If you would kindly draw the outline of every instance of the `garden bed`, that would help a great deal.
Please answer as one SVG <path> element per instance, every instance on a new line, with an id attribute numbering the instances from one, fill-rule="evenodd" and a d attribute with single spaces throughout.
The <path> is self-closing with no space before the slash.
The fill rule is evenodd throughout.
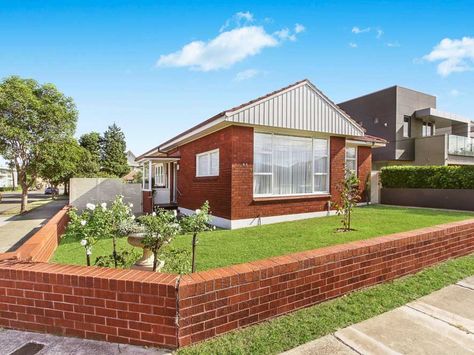
<path id="1" fill-rule="evenodd" d="M 197 270 L 200 271 L 262 259 L 354 241 L 368 239 L 384 235 L 412 230 L 466 219 L 474 217 L 474 213 L 423 209 L 403 208 L 383 206 L 365 206 L 354 209 L 353 224 L 355 231 L 340 233 L 335 231 L 340 225 L 340 217 L 336 216 L 317 218 L 300 221 L 281 223 L 237 230 L 220 230 L 201 233 L 199 237 L 199 243 L 197 247 Z M 50 262 L 66 264 L 85 265 L 85 261 L 83 249 L 78 240 L 64 238 L 61 242 Z M 100 255 L 110 255 L 112 243 L 109 239 L 99 239 L 94 248 L 93 259 Z M 169 247 L 190 250 L 192 235 L 182 235 L 175 238 Z M 125 238 L 120 238 L 118 242 L 119 249 L 132 249 Z"/>

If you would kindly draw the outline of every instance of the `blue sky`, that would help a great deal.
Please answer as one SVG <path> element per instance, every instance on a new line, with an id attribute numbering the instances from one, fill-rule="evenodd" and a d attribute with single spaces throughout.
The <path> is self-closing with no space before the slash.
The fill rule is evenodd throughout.
<path id="1" fill-rule="evenodd" d="M 101 132 L 113 121 L 123 128 L 129 148 L 139 154 L 197 123 L 223 110 L 307 77 L 332 99 L 338 102 L 395 84 L 438 95 L 438 108 L 474 118 L 474 26 L 472 20 L 472 1 L 365 1 L 361 2 L 323 1 L 189 1 L 0 1 L 0 78 L 14 74 L 56 84 L 61 91 L 74 98 L 80 112 L 77 135 L 94 130 Z"/>

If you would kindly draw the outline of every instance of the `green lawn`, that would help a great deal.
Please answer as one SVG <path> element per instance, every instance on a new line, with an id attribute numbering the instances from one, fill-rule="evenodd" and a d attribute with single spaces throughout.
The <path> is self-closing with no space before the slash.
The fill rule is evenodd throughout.
<path id="1" fill-rule="evenodd" d="M 197 269 L 202 271 L 208 269 L 307 250 L 358 240 L 440 224 L 474 217 L 474 213 L 379 206 L 367 206 L 355 208 L 353 219 L 353 227 L 357 230 L 345 233 L 335 232 L 341 226 L 340 217 L 336 216 L 281 223 L 231 231 L 225 230 L 219 230 L 200 234 L 197 249 Z M 51 261 L 60 263 L 85 264 L 84 248 L 79 245 L 79 241 L 63 239 Z M 111 240 L 100 240 L 93 248 L 92 261 L 99 255 L 111 254 Z M 175 248 L 191 250 L 191 235 L 183 235 L 177 237 L 170 245 Z M 120 239 L 119 246 L 126 248 L 131 248 L 124 239 Z"/>
<path id="2" fill-rule="evenodd" d="M 241 330 L 235 331 L 190 347 L 178 350 L 177 354 L 275 354 L 285 351 L 343 328 L 370 318 L 403 305 L 474 274 L 474 253 L 469 256 L 454 259 L 424 270 L 417 274 L 351 293 L 331 301 L 326 302 L 256 325 Z"/>

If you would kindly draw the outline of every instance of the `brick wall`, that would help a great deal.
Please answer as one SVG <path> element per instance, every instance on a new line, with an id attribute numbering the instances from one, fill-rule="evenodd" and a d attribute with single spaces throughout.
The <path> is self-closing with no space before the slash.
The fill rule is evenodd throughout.
<path id="1" fill-rule="evenodd" d="M 43 262 L 47 262 L 51 258 L 59 243 L 61 235 L 63 234 L 69 220 L 68 212 L 70 207 L 69 206 L 65 206 L 58 212 L 43 226 L 32 236 L 17 249 L 16 251 L 2 254 L 0 254 L 0 260 L 15 259 L 36 261 Z"/>
<path id="2" fill-rule="evenodd" d="M 371 183 L 370 180 L 372 165 L 372 151 L 371 147 L 360 146 L 357 153 L 358 167 L 358 176 L 360 183 L 359 187 L 361 192 L 361 201 L 366 202 L 370 197 L 368 194 L 369 192 L 367 188 L 367 182 Z"/>
<path id="3" fill-rule="evenodd" d="M 187 275 L 181 279 L 179 290 L 179 345 L 185 346 L 226 332 L 334 298 L 355 290 L 419 271 L 423 268 L 453 257 L 465 255 L 474 252 L 474 219 L 450 224 L 340 245 L 218 269 Z"/>
<path id="4" fill-rule="evenodd" d="M 124 270 L 41 263 L 26 263 L 15 261 L 2 261 L 0 265 L 0 327 L 26 330 L 114 342 L 153 346 L 161 346 L 173 348 L 177 346 L 177 330 L 175 322 L 176 312 L 176 292 L 175 285 L 177 276 L 133 270 Z"/>
<path id="5" fill-rule="evenodd" d="M 180 158 L 177 182 L 177 186 L 180 192 L 178 195 L 178 206 L 193 210 L 197 209 L 207 200 L 209 201 L 213 215 L 229 219 L 231 214 L 230 201 L 231 173 L 232 135 L 233 127 L 231 126 L 179 147 Z M 196 154 L 216 149 L 219 148 L 219 177 L 196 177 Z"/>
<path id="6" fill-rule="evenodd" d="M 328 207 L 328 201 L 334 202 L 339 200 L 337 186 L 344 177 L 345 169 L 345 137 L 330 137 L 330 194 L 321 196 L 313 196 L 253 198 L 253 147 L 254 131 L 252 127 L 234 125 L 179 147 L 181 157 L 178 175 L 178 188 L 181 193 L 178 198 L 178 206 L 194 210 L 200 207 L 204 201 L 209 200 L 213 215 L 233 220 L 310 212 L 326 211 Z M 196 154 L 211 150 L 220 149 L 220 176 L 216 177 L 196 178 Z M 366 177 L 370 176 L 371 164 L 371 147 L 359 147 L 358 156 L 358 173 L 361 180 L 361 188 L 365 197 L 365 181 Z"/>
<path id="7" fill-rule="evenodd" d="M 180 278 L 176 275 L 130 270 L 123 270 L 8 260 L 0 262 L 0 327 L 34 331 L 140 345 L 174 347 L 187 345 L 342 295 L 351 291 L 406 275 L 449 258 L 465 255 L 474 252 L 474 219 L 464 221 L 293 254 L 187 275 Z"/>
<path id="8" fill-rule="evenodd" d="M 318 196 L 280 197 L 258 198 L 253 198 L 253 128 L 234 126 L 232 157 L 232 219 L 242 219 L 291 214 L 323 211 L 327 210 L 329 200 L 337 200 L 338 193 L 336 187 L 337 184 L 344 175 L 345 153 L 345 137 L 330 137 L 330 195 Z"/>

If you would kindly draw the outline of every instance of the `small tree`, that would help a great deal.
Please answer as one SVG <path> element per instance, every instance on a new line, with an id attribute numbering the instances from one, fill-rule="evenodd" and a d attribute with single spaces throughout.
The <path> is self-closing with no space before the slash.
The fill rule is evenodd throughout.
<path id="1" fill-rule="evenodd" d="M 128 205 L 123 202 L 123 196 L 119 195 L 113 202 L 109 211 L 112 234 L 113 248 L 113 254 L 114 265 L 116 269 L 118 266 L 117 241 L 118 237 L 124 237 L 127 233 L 125 229 L 124 230 L 124 225 L 129 225 L 134 223 L 135 217 L 132 212 L 133 204 L 128 204 Z"/>
<path id="2" fill-rule="evenodd" d="M 140 217 L 140 221 L 145 227 L 145 237 L 142 242 L 145 247 L 152 251 L 154 259 L 153 260 L 153 271 L 157 271 L 158 261 L 158 254 L 163 245 L 167 244 L 179 233 L 180 229 L 175 213 L 160 208 L 156 213 Z"/>
<path id="3" fill-rule="evenodd" d="M 197 209 L 194 214 L 191 215 L 184 218 L 182 222 L 183 230 L 193 235 L 192 240 L 192 272 L 196 272 L 195 258 L 196 260 L 196 247 L 198 240 L 198 233 L 206 231 L 211 229 L 210 224 L 210 217 L 211 219 L 209 202 L 207 201 L 202 205 L 201 209 Z"/>
<path id="4" fill-rule="evenodd" d="M 338 184 L 337 189 L 340 194 L 340 200 L 335 203 L 338 215 L 342 216 L 341 222 L 343 226 L 340 230 L 344 232 L 352 230 L 351 227 L 351 217 L 353 208 L 357 203 L 360 199 L 359 180 L 353 171 L 348 170 L 346 173 L 345 178 Z"/>

